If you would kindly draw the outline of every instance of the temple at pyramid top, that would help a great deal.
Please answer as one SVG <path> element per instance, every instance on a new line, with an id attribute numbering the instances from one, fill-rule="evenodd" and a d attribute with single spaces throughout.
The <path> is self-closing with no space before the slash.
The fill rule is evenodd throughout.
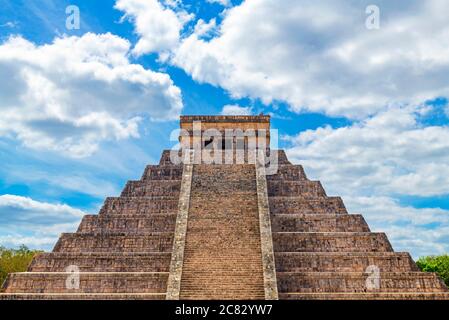
<path id="1" fill-rule="evenodd" d="M 270 116 L 261 114 L 257 116 L 240 115 L 230 116 L 232 115 L 211 116 L 197 115 L 180 117 L 180 140 L 182 148 L 197 149 L 205 149 L 209 148 L 234 150 L 235 149 L 248 149 L 269 148 L 271 140 L 270 127 Z"/>
<path id="2" fill-rule="evenodd" d="M 270 116 L 183 116 L 180 120 L 180 146 L 188 150 L 185 155 L 199 157 L 201 161 L 173 162 L 171 150 L 164 150 L 159 163 L 147 165 L 141 179 L 128 182 L 119 196 L 107 198 L 98 214 L 84 216 L 76 232 L 62 234 L 52 252 L 36 255 L 26 273 L 10 274 L 4 284 L 1 299 L 265 299 L 449 299 L 449 290 L 437 274 L 420 272 L 408 252 L 395 252 L 385 233 L 371 231 L 362 215 L 348 213 L 342 198 L 328 195 L 320 182 L 308 179 L 303 166 L 289 162 L 285 152 L 274 147 L 275 130 L 270 134 Z M 257 161 L 250 161 L 249 156 L 239 163 L 237 154 L 228 164 L 219 157 L 209 157 L 227 151 L 248 151 L 257 147 Z M 269 162 L 260 162 L 261 153 Z M 183 154 L 175 146 L 174 155 Z"/>

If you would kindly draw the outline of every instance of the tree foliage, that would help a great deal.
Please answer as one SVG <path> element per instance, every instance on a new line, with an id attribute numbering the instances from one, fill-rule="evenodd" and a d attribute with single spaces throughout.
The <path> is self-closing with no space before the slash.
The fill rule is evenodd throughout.
<path id="1" fill-rule="evenodd" d="M 419 258 L 417 262 L 418 267 L 423 271 L 428 272 L 436 272 L 449 287 L 449 254 L 444 255 L 436 256 L 428 256 Z"/>
<path id="2" fill-rule="evenodd" d="M 24 272 L 27 270 L 28 266 L 35 255 L 41 251 L 30 250 L 24 245 L 17 249 L 7 249 L 1 246 L 0 247 L 0 291 L 2 285 L 6 278 L 9 273 L 20 272 Z"/>

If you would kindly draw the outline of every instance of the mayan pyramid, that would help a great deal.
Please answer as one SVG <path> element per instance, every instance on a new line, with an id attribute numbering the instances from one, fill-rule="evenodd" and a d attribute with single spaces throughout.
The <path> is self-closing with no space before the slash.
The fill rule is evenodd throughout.
<path id="1" fill-rule="evenodd" d="M 371 232 L 362 215 L 348 214 L 341 198 L 327 196 L 320 182 L 308 180 L 302 166 L 291 164 L 282 150 L 270 150 L 265 147 L 255 151 L 256 162 L 245 156 L 244 163 L 220 164 L 195 163 L 196 154 L 189 149 L 183 153 L 186 161 L 174 164 L 169 151 L 164 151 L 159 164 L 147 166 L 141 180 L 128 182 L 119 197 L 107 198 L 98 215 L 85 215 L 76 233 L 63 233 L 51 253 L 44 253 L 35 257 L 26 273 L 10 274 L 3 286 L 5 292 L 0 299 L 273 299 L 449 299 L 448 289 L 435 274 L 420 272 L 408 253 L 395 252 L 385 234 Z M 270 130 L 270 116 L 181 116 L 181 126 L 189 135 L 180 138 L 193 149 L 195 123 L 201 122 L 203 130 L 216 127 L 220 132 L 227 128 Z M 267 175 L 267 163 L 257 160 L 260 153 L 277 153 L 278 170 L 273 174 Z M 216 145 L 224 145 L 230 141 L 224 139 Z M 200 141 L 204 147 L 212 141 Z"/>

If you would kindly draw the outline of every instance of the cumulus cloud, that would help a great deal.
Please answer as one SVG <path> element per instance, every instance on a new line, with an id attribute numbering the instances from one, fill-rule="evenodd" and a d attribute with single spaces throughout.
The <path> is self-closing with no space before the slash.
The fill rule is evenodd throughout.
<path id="1" fill-rule="evenodd" d="M 296 136 L 286 138 L 294 145 L 289 151 L 290 156 L 307 166 L 313 176 L 325 178 L 328 183 L 337 187 L 334 191 L 338 190 L 350 194 L 355 191 L 368 195 L 373 193 L 380 194 L 395 194 L 417 196 L 436 196 L 449 194 L 449 136 L 449 126 L 424 126 L 420 124 L 420 108 L 407 108 L 392 108 L 364 121 L 357 122 L 350 126 L 335 129 L 327 127 L 302 132 Z"/>
<path id="2" fill-rule="evenodd" d="M 369 224 L 372 231 L 382 232 L 386 232 L 396 251 L 411 251 L 414 258 L 433 254 L 437 255 L 449 252 L 449 244 L 447 236 L 449 233 L 449 211 L 436 208 L 423 208 L 419 209 L 408 206 L 401 206 L 398 201 L 390 197 L 376 196 L 363 197 L 351 196 L 345 196 L 345 204 L 351 212 L 357 212 L 362 213 Z"/>
<path id="3" fill-rule="evenodd" d="M 53 195 L 59 192 L 61 193 L 69 191 L 84 194 L 101 199 L 109 196 L 120 195 L 120 188 L 117 184 L 88 172 L 78 173 L 73 173 L 68 170 L 58 173 L 46 171 L 39 169 L 26 167 L 26 171 L 19 167 L 13 166 L 8 166 L 4 171 L 5 180 L 9 180 L 10 184 L 12 182 L 30 185 L 36 188 L 57 187 L 57 191 L 53 190 L 51 191 Z"/>
<path id="4" fill-rule="evenodd" d="M 223 6 L 227 7 L 233 4 L 231 2 L 230 0 L 206 0 L 206 2 L 211 3 L 217 3 Z"/>
<path id="5" fill-rule="evenodd" d="M 136 33 L 141 37 L 132 51 L 138 56 L 149 53 L 158 52 L 163 52 L 172 49 L 177 46 L 180 38 L 180 34 L 185 23 L 192 19 L 193 15 L 187 13 L 186 11 L 179 9 L 180 5 L 178 1 L 172 1 L 165 2 L 165 5 L 157 0 L 116 0 L 115 8 L 122 11 L 126 14 L 124 18 L 129 18 L 134 23 Z"/>
<path id="6" fill-rule="evenodd" d="M 208 36 L 212 34 L 216 31 L 216 19 L 214 18 L 210 20 L 210 21 L 206 23 L 203 19 L 199 19 L 196 24 L 194 28 L 194 34 L 195 34 L 199 37 Z"/>
<path id="7" fill-rule="evenodd" d="M 418 196 L 422 197 L 445 196 L 449 193 L 449 126 L 424 126 L 421 122 L 422 116 L 433 110 L 427 106 L 391 108 L 365 120 L 357 122 L 352 125 L 340 128 L 327 127 L 304 131 L 295 136 L 284 137 L 292 146 L 286 151 L 293 161 L 304 165 L 309 176 L 322 181 L 329 194 L 342 195 L 350 211 L 365 214 L 377 231 L 386 230 L 396 248 L 403 250 L 412 250 L 415 255 L 447 252 L 449 247 L 443 237 L 449 229 L 449 211 L 438 209 L 419 209 L 401 206 L 397 199 L 403 196 Z M 434 225 L 435 229 L 429 229 L 428 225 Z"/>
<path id="8" fill-rule="evenodd" d="M 251 107 L 243 107 L 236 105 L 225 105 L 222 110 L 221 113 L 223 115 L 250 115 L 252 114 L 252 110 Z"/>
<path id="9" fill-rule="evenodd" d="M 218 28 L 219 35 L 209 40 L 204 40 L 194 33 L 184 38 L 174 52 L 172 63 L 182 68 L 196 80 L 219 86 L 227 90 L 235 97 L 259 98 L 266 103 L 278 100 L 287 102 L 294 112 L 306 111 L 323 112 L 332 115 L 341 115 L 357 119 L 374 114 L 387 106 L 402 104 L 417 104 L 439 95 L 449 96 L 449 83 L 446 76 L 449 71 L 449 48 L 446 44 L 449 40 L 449 26 L 446 15 L 447 4 L 446 0 L 412 1 L 377 1 L 381 14 L 381 29 L 369 30 L 365 27 L 366 7 L 372 3 L 368 1 L 327 0 L 323 1 L 292 0 L 282 1 L 261 0 L 257 1 L 247 1 L 224 12 L 224 20 Z"/>
<path id="10" fill-rule="evenodd" d="M 182 108 L 182 100 L 180 91 L 167 74 L 160 73 L 145 69 L 140 65 L 130 63 L 128 57 L 131 43 L 119 37 L 109 34 L 99 35 L 88 33 L 81 37 L 70 37 L 56 38 L 53 43 L 39 46 L 21 37 L 12 37 L 0 45 L 0 77 L 5 80 L 0 88 L 0 136 L 7 136 L 16 138 L 31 148 L 59 151 L 73 157 L 82 157 L 90 155 L 97 150 L 99 143 L 104 140 L 139 137 L 138 124 L 144 116 L 154 120 L 176 119 Z"/>
<path id="11" fill-rule="evenodd" d="M 30 198 L 13 195 L 0 195 L 0 245 L 11 247 L 16 247 L 24 244 L 36 248 L 44 248 L 48 249 L 55 244 L 60 233 L 65 232 L 74 232 L 83 215 L 86 215 L 83 211 L 76 209 L 64 204 L 54 204 L 36 201 Z"/>

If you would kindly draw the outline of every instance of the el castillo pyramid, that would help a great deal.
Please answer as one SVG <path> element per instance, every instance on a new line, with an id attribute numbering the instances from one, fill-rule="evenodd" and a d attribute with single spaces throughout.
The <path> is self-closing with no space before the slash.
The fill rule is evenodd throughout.
<path id="1" fill-rule="evenodd" d="M 1 299 L 255 299 L 448 299 L 449 294 L 447 287 L 435 274 L 420 272 L 408 253 L 395 252 L 385 234 L 371 232 L 362 215 L 348 214 L 341 198 L 327 196 L 320 182 L 308 180 L 302 166 L 291 164 L 282 150 L 274 150 L 256 145 L 253 159 L 245 155 L 243 163 L 235 161 L 220 164 L 196 162 L 195 140 L 203 149 L 212 144 L 219 149 L 236 143 L 238 136 L 218 141 L 211 138 L 196 140 L 195 124 L 201 122 L 201 134 L 213 127 L 220 133 L 227 129 L 270 131 L 270 116 L 255 116 L 181 116 L 181 128 L 188 134 L 180 137 L 181 145 L 186 146 L 185 152 L 176 153 L 186 161 L 173 163 L 170 151 L 163 151 L 159 165 L 147 165 L 141 180 L 128 182 L 119 197 L 107 198 L 98 215 L 85 215 L 76 233 L 63 233 L 51 253 L 37 255 L 25 273 L 10 274 L 3 286 L 4 290 Z M 277 170 L 274 174 L 267 174 L 267 162 L 258 161 L 259 155 L 276 154 Z M 250 138 L 243 138 L 243 150 L 250 150 Z"/>

